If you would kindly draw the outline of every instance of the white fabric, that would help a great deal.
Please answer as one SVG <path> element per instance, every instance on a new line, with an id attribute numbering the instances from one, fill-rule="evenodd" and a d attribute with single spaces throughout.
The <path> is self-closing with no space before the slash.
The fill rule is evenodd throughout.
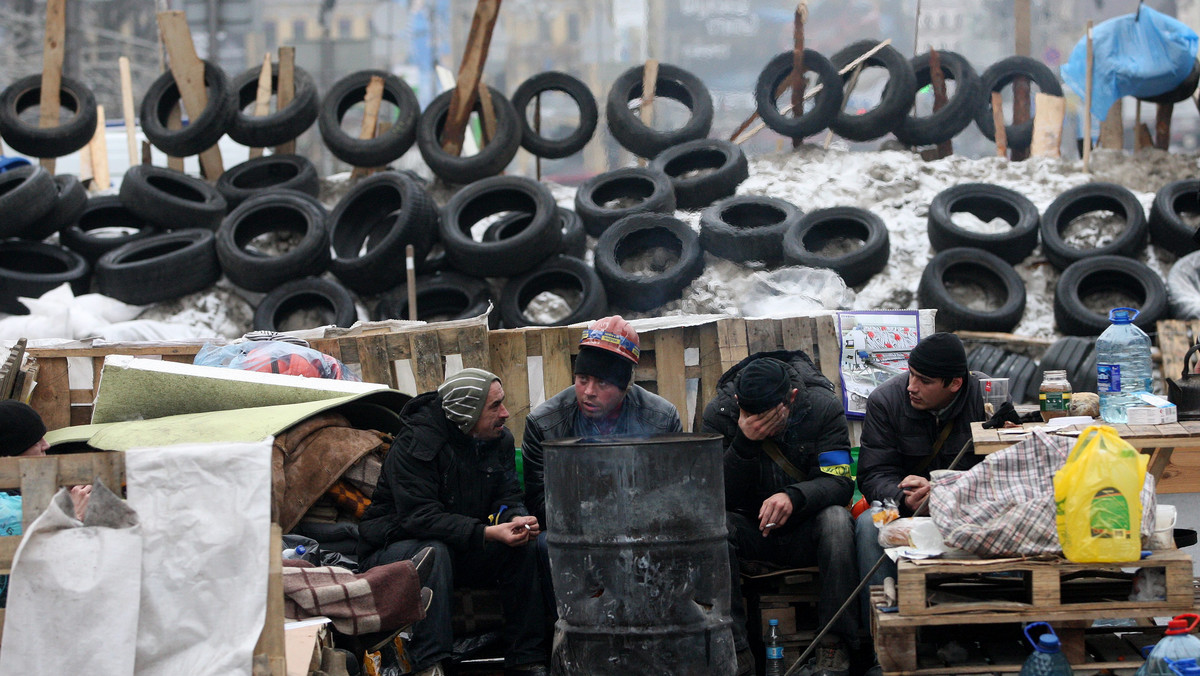
<path id="1" fill-rule="evenodd" d="M 141 517 L 145 550 L 137 647 L 137 676 L 250 676 L 253 651 L 265 621 L 270 517 L 270 453 L 272 437 L 256 443 L 179 445 L 165 448 L 128 450 L 126 457 L 127 499 Z"/>
<path id="2" fill-rule="evenodd" d="M 0 674 L 26 674 L 53 673 L 128 676 L 134 674 L 136 637 L 139 617 L 137 605 L 129 602 L 139 596 L 141 585 L 142 537 L 136 513 L 99 482 L 94 485 L 84 523 L 75 519 L 73 502 L 67 489 L 60 489 L 47 509 L 31 525 L 15 554 L 5 619 L 3 648 L 0 652 Z"/>

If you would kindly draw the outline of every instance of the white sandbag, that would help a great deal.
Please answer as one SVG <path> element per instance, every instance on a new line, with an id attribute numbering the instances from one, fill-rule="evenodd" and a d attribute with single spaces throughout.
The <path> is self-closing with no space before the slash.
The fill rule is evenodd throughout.
<path id="1" fill-rule="evenodd" d="M 48 508 L 31 524 L 14 557 L 0 658 L 0 674 L 35 674 L 42 673 L 126 675 L 134 674 L 139 606 L 128 601 L 141 595 L 142 540 L 137 513 L 98 481 L 94 484 L 83 523 L 75 519 L 73 502 L 66 487 L 58 491 Z"/>

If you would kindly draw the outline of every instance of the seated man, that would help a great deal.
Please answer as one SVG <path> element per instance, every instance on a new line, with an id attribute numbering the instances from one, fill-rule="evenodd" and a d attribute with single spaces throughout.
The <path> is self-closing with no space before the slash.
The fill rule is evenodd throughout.
<path id="1" fill-rule="evenodd" d="M 432 599 L 424 620 L 414 625 L 414 638 L 410 645 L 415 671 L 423 676 L 442 675 L 441 662 L 452 654 L 452 589 L 456 584 L 469 586 L 482 583 L 499 586 L 505 619 L 506 673 L 547 673 L 543 615 L 536 549 L 530 545 L 541 530 L 537 518 L 527 515 L 515 470 L 513 436 L 504 426 L 509 414 L 503 404 L 504 390 L 497 375 L 470 367 L 450 377 L 435 391 L 422 394 L 407 403 L 401 414 L 401 428 L 386 457 L 373 498 L 360 523 L 360 569 L 408 559 L 428 545 L 437 553 L 426 584 L 432 591 Z"/>
<path id="2" fill-rule="evenodd" d="M 789 566 L 818 566 L 820 575 L 819 620 L 824 626 L 852 594 L 857 583 L 852 520 L 847 507 L 853 494 L 850 463 L 848 428 L 841 403 L 829 381 L 817 371 L 808 356 L 799 350 L 752 354 L 720 377 L 717 397 L 706 406 L 703 417 L 703 431 L 720 433 L 724 438 L 727 523 L 731 548 L 731 603 L 735 642 L 739 657 L 739 673 L 754 673 L 746 636 L 746 613 L 741 594 L 738 560 L 758 560 Z M 857 647 L 858 607 L 852 606 L 833 626 L 807 673 L 825 676 L 847 676 L 849 669 L 848 648 Z"/>

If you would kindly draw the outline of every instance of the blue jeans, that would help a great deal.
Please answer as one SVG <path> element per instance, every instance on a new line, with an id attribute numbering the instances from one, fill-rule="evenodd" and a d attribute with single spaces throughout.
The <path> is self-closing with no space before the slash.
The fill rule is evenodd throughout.
<path id="1" fill-rule="evenodd" d="M 878 542 L 879 529 L 875 526 L 869 509 L 858 516 L 855 525 L 855 535 L 859 576 L 859 580 L 865 578 L 880 557 L 884 557 L 884 562 L 870 577 L 869 585 L 882 585 L 886 577 L 896 577 L 897 571 L 896 564 L 889 558 L 885 557 L 883 548 Z M 860 605 L 864 628 L 869 631 L 870 627 L 870 590 L 868 585 L 860 595 Z"/>

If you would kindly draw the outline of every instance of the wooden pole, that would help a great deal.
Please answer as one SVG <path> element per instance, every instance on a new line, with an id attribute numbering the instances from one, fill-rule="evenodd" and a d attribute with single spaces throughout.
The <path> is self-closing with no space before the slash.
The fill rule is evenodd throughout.
<path id="1" fill-rule="evenodd" d="M 1091 108 L 1093 85 L 1093 67 L 1094 63 L 1093 44 L 1093 21 L 1088 21 L 1086 27 L 1086 75 L 1084 121 L 1084 131 L 1082 143 L 1082 157 L 1083 171 L 1086 173 L 1090 171 L 1089 166 L 1091 151 Z"/>
<path id="2" fill-rule="evenodd" d="M 995 140 L 998 156 L 1004 158 L 1007 154 L 1007 143 L 1006 132 L 1001 93 L 993 91 L 991 94 L 991 107 L 994 125 L 995 125 Z"/>
<path id="3" fill-rule="evenodd" d="M 253 115 L 257 117 L 262 117 L 268 115 L 270 111 L 270 101 L 272 90 L 272 68 L 271 57 L 269 53 L 264 55 L 263 61 L 259 76 Z M 263 153 L 263 148 L 250 148 L 248 155 L 250 159 L 261 157 Z"/>
<path id="4" fill-rule="evenodd" d="M 1031 56 L 1031 0 L 1015 0 L 1014 5 L 1015 40 L 1015 54 L 1022 56 Z M 1030 104 L 1031 93 L 1029 79 L 1023 76 L 1018 76 L 1012 81 L 1013 93 L 1013 124 L 1017 125 L 1029 122 L 1031 118 Z M 1023 161 L 1030 156 L 1030 148 L 1012 148 L 1011 153 L 1013 161 Z"/>
<path id="5" fill-rule="evenodd" d="M 1105 120 L 1100 124 L 1099 139 L 1099 146 L 1108 149 L 1122 150 L 1124 146 L 1123 131 L 1123 119 L 1122 102 L 1119 98 L 1108 110 Z"/>
<path id="6" fill-rule="evenodd" d="M 104 190 L 111 187 L 109 164 L 107 154 L 106 121 L 104 107 L 97 104 L 97 126 L 93 138 L 89 144 L 91 152 L 91 160 L 93 171 L 93 179 L 91 184 L 92 190 Z"/>
<path id="7" fill-rule="evenodd" d="M 204 83 L 204 63 L 197 57 L 184 11 L 173 10 L 158 13 L 157 18 L 169 58 L 171 71 L 180 93 L 181 101 L 191 117 L 199 116 L 208 104 L 207 95 Z M 201 170 L 207 180 L 214 181 L 224 172 L 219 147 L 215 145 L 199 153 Z"/>
<path id="8" fill-rule="evenodd" d="M 643 70 L 642 92 L 639 113 L 642 124 L 648 127 L 653 127 L 654 113 L 653 107 L 656 91 L 658 68 L 658 60 L 651 58 L 645 62 Z M 646 158 L 638 157 L 638 166 L 646 166 L 647 162 Z"/>
<path id="9" fill-rule="evenodd" d="M 122 100 L 122 109 L 127 141 L 128 161 L 130 167 L 138 165 L 139 156 L 133 92 L 132 88 L 130 64 L 128 57 L 122 56 L 119 60 L 119 66 Z"/>
<path id="10" fill-rule="evenodd" d="M 58 127 L 61 107 L 61 80 L 65 46 L 65 0 L 47 0 L 45 32 L 43 46 L 42 78 L 41 82 L 39 128 Z M 41 158 L 40 163 L 52 175 L 55 171 L 55 158 Z"/>
<path id="11" fill-rule="evenodd" d="M 1156 104 L 1155 147 L 1165 151 L 1169 149 L 1170 137 L 1171 118 L 1173 113 L 1174 104 L 1169 102 Z"/>
<path id="12" fill-rule="evenodd" d="M 279 69 L 276 97 L 276 104 L 277 110 L 282 110 L 290 104 L 294 97 L 294 78 L 295 48 L 290 46 L 280 46 L 279 51 Z M 275 147 L 275 154 L 295 154 L 295 139 L 285 142 Z"/>
<path id="13" fill-rule="evenodd" d="M 406 246 L 406 266 L 408 309 L 409 319 L 413 321 L 418 321 L 418 316 L 417 297 L 414 247 L 411 243 Z"/>
<path id="14" fill-rule="evenodd" d="M 359 138 L 363 140 L 375 138 L 378 121 L 378 115 L 381 103 L 384 86 L 383 78 L 377 76 L 372 76 L 366 88 L 364 100 L 364 113 Z M 373 169 L 364 167 L 355 167 L 351 174 L 351 178 L 360 178 L 370 174 Z"/>
<path id="15" fill-rule="evenodd" d="M 1038 157 L 1052 157 L 1057 158 L 1061 156 L 1061 137 L 1065 112 L 1065 99 L 1062 97 L 1047 95 L 1039 92 L 1036 96 L 1036 110 L 1033 122 L 1033 136 L 1031 144 L 1031 156 Z"/>
<path id="16" fill-rule="evenodd" d="M 182 109 L 178 102 L 172 109 L 168 115 L 167 125 L 168 129 L 175 130 L 182 128 Z M 168 168 L 180 172 L 184 172 L 184 159 L 181 157 L 168 156 L 167 161 Z"/>
<path id="17" fill-rule="evenodd" d="M 855 88 L 862 70 L 861 64 L 853 72 L 850 79 L 844 87 L 843 102 L 842 107 L 844 108 Z M 833 130 L 829 129 L 826 134 L 822 149 L 828 150 L 831 144 L 834 134 Z"/>
<path id="18" fill-rule="evenodd" d="M 945 76 L 941 68 L 940 57 L 936 49 L 930 47 L 930 68 L 931 82 L 934 94 L 933 112 L 940 111 L 948 102 L 946 91 Z M 937 145 L 936 152 L 939 159 L 953 154 L 952 140 L 949 139 Z"/>
<path id="19" fill-rule="evenodd" d="M 455 88 L 452 94 L 442 137 L 443 150 L 452 155 L 460 155 L 468 121 L 476 100 L 477 93 L 486 61 L 493 31 L 502 0 L 477 0 L 476 7 L 462 63 L 459 70 Z"/>
<path id="20" fill-rule="evenodd" d="M 801 0 L 798 4 L 794 14 L 793 31 L 793 58 L 791 100 L 793 117 L 800 118 L 803 114 L 804 92 L 806 85 L 804 62 L 805 39 L 804 30 L 808 12 L 806 0 Z M 792 138 L 793 148 L 799 148 L 803 142 L 803 138 Z"/>

